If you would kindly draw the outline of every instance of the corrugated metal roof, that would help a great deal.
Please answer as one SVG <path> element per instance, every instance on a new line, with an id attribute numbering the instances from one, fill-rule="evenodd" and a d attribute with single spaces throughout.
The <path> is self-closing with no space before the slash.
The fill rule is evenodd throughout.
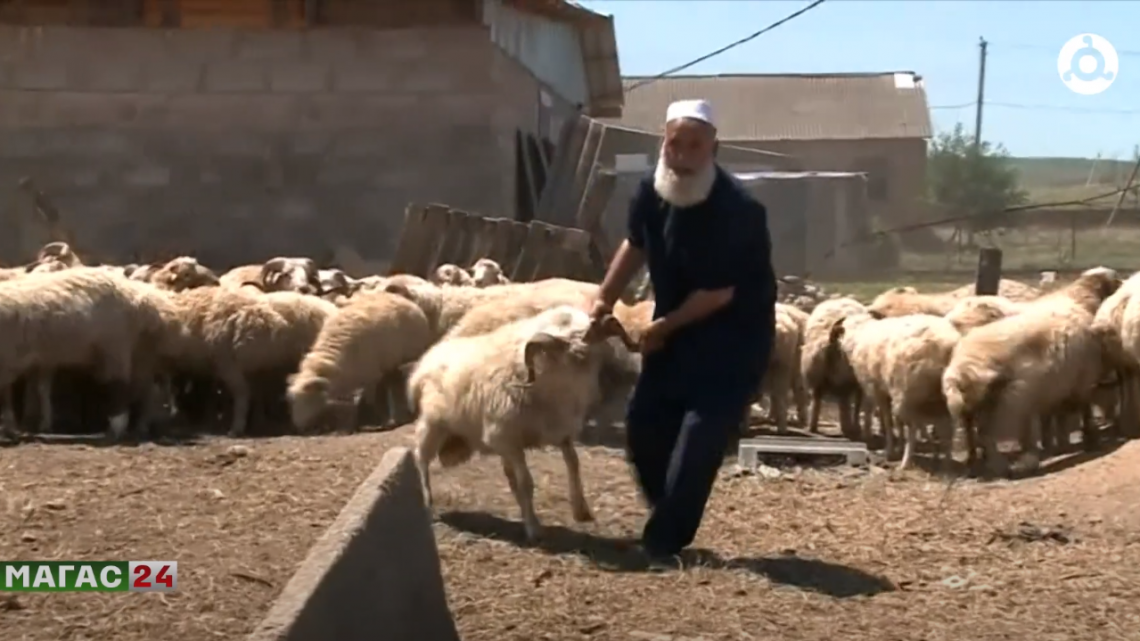
<path id="1" fill-rule="evenodd" d="M 863 74 L 671 76 L 635 87 L 648 77 L 624 77 L 623 83 L 626 93 L 622 119 L 614 121 L 623 125 L 653 131 L 661 130 L 667 105 L 674 100 L 698 98 L 708 100 L 713 106 L 720 138 L 728 141 L 819 140 L 883 138 L 931 138 L 932 130 L 926 96 L 921 79 L 911 71 Z"/>

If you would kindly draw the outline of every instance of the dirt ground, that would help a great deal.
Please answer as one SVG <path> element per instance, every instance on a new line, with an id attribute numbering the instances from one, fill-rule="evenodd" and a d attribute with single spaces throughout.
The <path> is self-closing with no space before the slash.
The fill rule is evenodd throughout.
<path id="1" fill-rule="evenodd" d="M 1140 491 L 1140 441 L 1093 461 L 1053 461 L 1048 475 L 1015 482 L 957 482 L 951 487 L 920 472 L 781 468 L 776 478 L 741 474 L 726 465 L 695 547 L 681 570 L 650 572 L 633 544 L 645 515 L 619 449 L 597 445 L 581 447 L 583 474 L 596 523 L 572 524 L 561 457 L 555 452 L 535 452 L 528 457 L 536 483 L 536 505 L 547 529 L 541 545 L 523 546 L 517 510 L 497 461 L 483 459 L 433 476 L 438 520 L 435 527 L 452 608 L 464 641 L 751 639 L 908 641 L 1134 639 L 1140 626 Z M 18 610 L 0 608 L 4 640 L 178 640 L 235 639 L 252 628 L 312 543 L 388 446 L 412 442 L 407 428 L 395 432 L 347 437 L 242 441 L 248 455 L 226 454 L 233 442 L 222 439 L 201 446 L 98 450 L 55 446 L 24 446 L 0 450 L 0 478 L 9 508 L 0 517 L 0 558 L 174 558 L 180 562 L 180 590 L 174 595 L 19 595 Z"/>
<path id="2" fill-rule="evenodd" d="M 190 641 L 239 638 L 255 626 L 306 554 L 360 484 L 375 467 L 389 444 L 375 434 L 337 437 L 248 440 L 211 439 L 195 445 L 99 448 L 88 446 L 26 444 L 0 449 L 0 560 L 116 560 L 167 559 L 179 561 L 179 590 L 171 594 L 38 594 L 0 595 L 0 637 L 6 641 L 131 641 L 147 639 Z"/>

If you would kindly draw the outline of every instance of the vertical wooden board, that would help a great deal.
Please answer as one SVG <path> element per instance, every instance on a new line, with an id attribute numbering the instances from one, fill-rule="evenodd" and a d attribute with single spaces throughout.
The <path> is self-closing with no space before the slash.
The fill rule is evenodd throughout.
<path id="1" fill-rule="evenodd" d="M 462 241 L 458 249 L 455 263 L 466 269 L 471 268 L 473 246 L 474 240 L 482 218 L 476 215 L 469 215 L 463 219 L 463 230 Z"/>
<path id="2" fill-rule="evenodd" d="M 539 280 L 557 275 L 562 269 L 564 255 L 560 235 L 561 229 L 545 223 L 535 223 L 541 229 L 541 251 L 531 273 L 531 280 Z"/>
<path id="3" fill-rule="evenodd" d="M 509 221 L 509 236 L 508 247 L 506 255 L 501 263 L 504 273 L 507 277 L 512 279 L 523 253 L 523 249 L 529 235 L 529 225 L 515 221 Z"/>
<path id="4" fill-rule="evenodd" d="M 417 267 L 417 257 L 421 255 L 426 241 L 427 228 L 426 221 L 426 207 L 414 203 L 408 205 L 405 212 L 405 219 L 395 254 L 390 265 L 390 274 L 410 273 Z"/>
<path id="5" fill-rule="evenodd" d="M 544 224 L 536 221 L 527 224 L 527 234 L 522 246 L 519 258 L 510 277 L 513 282 L 528 282 L 532 280 L 544 249 Z"/>
<path id="6" fill-rule="evenodd" d="M 505 219 L 495 219 L 492 223 L 490 231 L 492 239 L 489 255 L 491 259 L 497 262 L 506 269 L 506 266 L 513 257 L 510 251 L 511 247 L 511 239 L 512 221 Z"/>
<path id="7" fill-rule="evenodd" d="M 472 264 L 481 258 L 489 258 L 493 241 L 493 237 L 494 219 L 486 218 L 480 218 L 477 225 L 473 227 L 471 252 L 468 257 L 469 263 Z"/>
<path id="8" fill-rule="evenodd" d="M 550 274 L 552 276 L 585 280 L 589 261 L 588 253 L 591 243 L 591 236 L 581 229 L 563 228 L 557 231 L 559 260 L 557 264 L 558 272 Z"/>
<path id="9" fill-rule="evenodd" d="M 446 205 L 430 204 L 426 208 L 425 217 L 426 239 L 423 245 L 423 250 L 416 260 L 417 271 L 410 273 L 427 278 L 432 274 L 438 265 L 438 255 L 442 245 L 448 224 L 448 216 L 450 209 Z"/>
<path id="10" fill-rule="evenodd" d="M 456 263 L 459 249 L 463 241 L 464 227 L 468 214 L 459 210 L 450 209 L 445 215 L 446 225 L 440 243 L 440 247 L 437 259 L 436 267 L 448 263 Z"/>
<path id="11" fill-rule="evenodd" d="M 540 207 L 535 219 L 545 221 L 553 220 L 558 214 L 558 210 L 565 198 L 567 193 L 573 189 L 573 179 L 591 121 L 587 116 L 579 115 L 568 118 L 561 133 L 555 157 L 544 192 L 540 198 Z"/>
<path id="12" fill-rule="evenodd" d="M 593 173 L 605 126 L 600 122 L 590 119 L 586 135 L 574 170 L 570 189 L 556 203 L 557 213 L 548 220 L 555 224 L 569 226 L 576 224 L 576 219 L 590 178 Z"/>

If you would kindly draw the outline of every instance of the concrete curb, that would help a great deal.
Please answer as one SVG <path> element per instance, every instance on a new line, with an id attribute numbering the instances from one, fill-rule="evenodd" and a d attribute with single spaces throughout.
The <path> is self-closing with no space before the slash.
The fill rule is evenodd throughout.
<path id="1" fill-rule="evenodd" d="M 423 499 L 414 458 L 407 448 L 398 447 L 387 451 L 377 468 L 364 482 L 309 553 L 257 628 L 247 637 L 247 641 L 395 641 L 460 641 L 447 602 L 430 516 Z"/>

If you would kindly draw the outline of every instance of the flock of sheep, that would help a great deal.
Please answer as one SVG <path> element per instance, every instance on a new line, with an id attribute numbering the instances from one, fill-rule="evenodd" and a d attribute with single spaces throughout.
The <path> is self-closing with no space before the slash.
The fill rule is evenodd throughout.
<path id="1" fill-rule="evenodd" d="M 236 436 L 278 411 L 296 430 L 352 429 L 362 409 L 405 391 L 416 423 L 416 455 L 427 500 L 431 501 L 429 466 L 437 458 L 444 467 L 459 465 L 477 453 L 498 455 L 530 536 L 540 533 L 525 450 L 546 446 L 559 447 L 569 473 L 571 510 L 578 521 L 590 519 L 573 442 L 587 421 L 616 421 L 641 368 L 636 341 L 652 319 L 653 302 L 621 305 L 601 324 L 591 323 L 586 310 L 599 291 L 596 284 L 560 278 L 511 284 L 495 262 L 481 258 L 470 269 L 442 265 L 429 280 L 409 275 L 352 277 L 304 258 L 278 258 L 218 274 L 189 256 L 150 265 L 86 266 L 66 243 L 50 243 L 29 266 L 0 270 L 0 381 L 3 431 L 53 431 L 58 411 L 80 404 L 84 422 L 102 424 L 112 437 L 154 434 L 179 416 L 195 421 L 228 415 L 229 434 Z M 1140 304 L 1138 276 L 1121 284 L 1111 269 L 1087 270 L 1070 285 L 1045 293 L 1005 280 L 999 296 L 971 296 L 969 289 L 928 296 L 906 287 L 888 290 L 867 307 L 848 297 L 824 301 L 809 314 L 790 305 L 778 304 L 776 340 L 762 391 L 779 431 L 786 430 L 789 399 L 801 420 L 817 432 L 822 399 L 838 400 L 841 431 L 850 438 L 870 439 L 876 421 L 890 456 L 903 447 L 901 467 L 910 466 L 916 443 L 931 425 L 938 448 L 948 459 L 956 428 L 964 433 L 971 463 L 980 445 L 991 473 L 1006 473 L 996 442 L 1014 437 L 1030 462 L 1069 438 L 1070 416 L 1083 419 L 1086 445 L 1095 442 L 1090 406 L 1128 425 L 1140 363 Z"/>
<path id="2" fill-rule="evenodd" d="M 1136 374 L 1140 360 L 1140 298 L 1131 298 L 1140 288 L 1140 275 L 1121 283 L 1114 271 L 1103 267 L 1087 270 L 1070 284 L 1044 293 L 1014 281 L 1003 281 L 998 296 L 973 296 L 969 287 L 945 294 L 920 294 L 912 288 L 897 287 L 880 294 L 868 307 L 850 298 L 832 299 L 818 305 L 804 323 L 799 350 L 803 385 L 814 397 L 809 426 L 816 431 L 821 398 L 833 398 L 838 402 L 841 431 L 850 438 L 868 440 L 876 417 L 889 458 L 903 448 L 900 468 L 909 466 L 921 434 L 935 443 L 935 456 L 949 462 L 955 433 L 963 434 L 971 470 L 975 468 L 979 448 L 984 454 L 985 471 L 994 476 L 1006 476 L 1012 467 L 998 449 L 998 442 L 1016 440 L 1021 445 L 1019 467 L 1026 471 L 1037 468 L 1043 455 L 1067 446 L 1078 422 L 1086 449 L 1096 446 L 1098 431 L 1091 411 L 1096 406 L 1118 434 L 1122 426 L 1131 432 L 1136 418 Z"/>

